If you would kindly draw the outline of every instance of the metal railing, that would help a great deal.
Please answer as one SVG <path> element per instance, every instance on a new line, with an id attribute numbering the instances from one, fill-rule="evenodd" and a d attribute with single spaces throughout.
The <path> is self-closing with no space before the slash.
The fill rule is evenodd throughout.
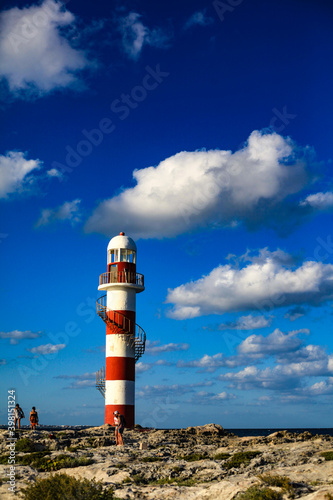
<path id="1" fill-rule="evenodd" d="M 135 348 L 135 359 L 136 363 L 143 354 L 145 350 L 146 335 L 143 329 L 137 324 L 132 321 L 122 313 L 108 309 L 106 305 L 106 294 L 96 301 L 97 307 L 97 313 L 108 326 L 114 326 L 122 332 L 116 332 L 120 335 L 124 336 L 124 341 L 130 346 Z"/>
<path id="2" fill-rule="evenodd" d="M 97 371 L 96 374 L 96 387 L 105 399 L 105 367 L 103 367 L 103 368 Z"/>
<path id="3" fill-rule="evenodd" d="M 135 284 L 140 286 L 144 286 L 144 275 L 137 273 L 129 271 L 110 271 L 112 272 L 107 272 L 100 275 L 99 280 L 99 285 L 102 285 L 110 283 L 124 283 Z"/>

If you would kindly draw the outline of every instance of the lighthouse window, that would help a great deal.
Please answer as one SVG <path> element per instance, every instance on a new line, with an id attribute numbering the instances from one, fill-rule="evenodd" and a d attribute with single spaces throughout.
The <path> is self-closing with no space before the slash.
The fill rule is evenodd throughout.
<path id="1" fill-rule="evenodd" d="M 108 262 L 109 264 L 115 262 L 117 262 L 118 261 L 117 256 L 118 250 L 113 249 L 109 251 L 108 256 Z"/>
<path id="2" fill-rule="evenodd" d="M 121 249 L 121 256 L 120 261 L 122 262 L 126 262 L 127 260 L 127 250 L 125 249 Z"/>

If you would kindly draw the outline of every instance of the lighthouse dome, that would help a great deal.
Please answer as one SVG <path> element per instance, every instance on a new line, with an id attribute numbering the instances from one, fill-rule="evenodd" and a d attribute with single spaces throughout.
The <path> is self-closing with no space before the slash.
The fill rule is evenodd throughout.
<path id="1" fill-rule="evenodd" d="M 121 232 L 120 234 L 112 238 L 109 243 L 108 246 L 107 250 L 118 249 L 125 249 L 132 250 L 136 252 L 137 248 L 135 243 L 133 239 L 127 236 L 126 236 L 124 232 Z"/>

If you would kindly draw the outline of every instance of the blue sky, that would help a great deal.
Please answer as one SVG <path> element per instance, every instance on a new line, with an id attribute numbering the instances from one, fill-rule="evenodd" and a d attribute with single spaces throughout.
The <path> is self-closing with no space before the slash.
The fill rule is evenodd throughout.
<path id="1" fill-rule="evenodd" d="M 104 424 L 104 401 L 94 386 L 95 372 L 104 365 L 105 326 L 96 314 L 98 275 L 106 271 L 106 249 L 109 239 L 123 230 L 135 239 L 138 247 L 137 270 L 145 275 L 146 291 L 137 298 L 137 320 L 149 339 L 144 357 L 137 363 L 136 422 L 155 427 L 180 427 L 215 422 L 227 427 L 331 427 L 333 383 L 332 298 L 333 289 L 332 168 L 332 7 L 321 1 L 260 1 L 248 0 L 161 2 L 89 2 L 70 0 L 62 4 L 49 0 L 42 3 L 6 2 L 0 14 L 0 85 L 1 111 L 0 158 L 1 346 L 0 363 L 2 386 L 1 423 L 6 423 L 6 390 L 15 388 L 17 400 L 26 411 L 33 405 L 39 410 L 41 424 Z"/>

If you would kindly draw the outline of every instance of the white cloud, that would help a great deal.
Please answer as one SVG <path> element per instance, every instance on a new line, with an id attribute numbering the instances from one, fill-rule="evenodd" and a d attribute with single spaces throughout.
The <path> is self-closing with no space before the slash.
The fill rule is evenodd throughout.
<path id="1" fill-rule="evenodd" d="M 51 169 L 46 172 L 48 176 L 52 178 L 52 177 L 61 178 L 63 177 L 63 174 L 58 170 L 54 168 Z"/>
<path id="2" fill-rule="evenodd" d="M 275 133 L 265 134 L 255 130 L 250 136 L 246 145 L 234 153 L 224 150 L 203 150 L 191 152 L 183 151 L 162 161 L 159 165 L 133 171 L 136 187 L 126 189 L 118 195 L 101 202 L 86 223 L 86 231 L 91 232 L 98 232 L 108 235 L 117 231 L 120 223 L 124 229 L 135 238 L 152 238 L 172 237 L 207 225 L 230 226 L 237 225 L 239 221 L 251 224 L 261 224 L 273 217 L 281 217 L 280 210 L 281 203 L 289 194 L 297 192 L 303 187 L 307 180 L 306 168 L 303 161 L 296 158 L 301 148 L 296 148 L 290 139 L 286 139 Z"/>
<path id="3" fill-rule="evenodd" d="M 0 332 L 0 338 L 3 339 L 10 339 L 10 344 L 15 345 L 19 343 L 19 341 L 27 339 L 33 339 L 38 338 L 42 336 L 42 332 L 33 332 L 29 330 L 27 331 L 23 331 L 13 330 L 15 331 L 5 332 Z"/>
<path id="4" fill-rule="evenodd" d="M 248 390 L 260 388 L 275 390 L 282 390 L 286 391 L 293 388 L 304 386 L 305 377 L 317 377 L 333 375 L 333 356 L 329 356 L 320 346 L 314 346 L 310 345 L 300 349 L 303 356 L 303 360 L 299 362 L 296 361 L 297 357 L 297 353 L 291 353 L 284 361 L 289 360 L 289 362 L 282 364 L 278 364 L 272 368 L 268 367 L 260 370 L 255 366 L 248 366 L 238 372 L 231 372 L 219 375 L 218 380 L 230 381 L 230 387 L 242 390 Z"/>
<path id="5" fill-rule="evenodd" d="M 75 16 L 64 8 L 63 4 L 54 0 L 45 0 L 42 5 L 33 5 L 21 9 L 17 7 L 2 11 L 0 15 L 0 76 L 6 80 L 10 91 L 16 96 L 41 96 L 53 90 L 80 85 L 77 73 L 90 65 L 83 51 L 73 48 L 64 34 L 72 29 L 75 22 Z"/>
<path id="6" fill-rule="evenodd" d="M 148 363 L 138 362 L 135 366 L 135 370 L 136 374 L 142 373 L 149 370 L 153 367 L 153 364 Z"/>
<path id="7" fill-rule="evenodd" d="M 300 331 L 293 331 L 286 334 L 276 328 L 272 333 L 265 337 L 261 335 L 252 335 L 246 338 L 238 347 L 238 353 L 246 355 L 256 355 L 260 357 L 285 353 L 289 353 L 297 350 L 302 344 L 302 340 L 297 337 Z M 302 330 L 301 333 L 309 333 L 309 331 Z"/>
<path id="8" fill-rule="evenodd" d="M 211 17 L 207 16 L 206 12 L 206 8 L 204 10 L 193 13 L 187 21 L 184 26 L 184 29 L 188 29 L 194 26 L 207 26 L 213 23 L 214 21 Z"/>
<path id="9" fill-rule="evenodd" d="M 300 203 L 301 206 L 309 206 L 317 210 L 326 210 L 332 208 L 333 208 L 333 192 L 317 192 L 319 193 L 309 195 L 302 201 Z"/>
<path id="10" fill-rule="evenodd" d="M 160 341 L 147 341 L 146 346 L 145 353 L 148 354 L 152 355 L 156 355 L 167 352 L 184 351 L 188 350 L 190 346 L 188 343 L 171 343 L 162 345 L 158 345 Z"/>
<path id="11" fill-rule="evenodd" d="M 243 267 L 236 265 L 220 265 L 211 271 L 209 275 L 203 277 L 198 280 L 184 284 L 174 289 L 169 289 L 166 302 L 175 304 L 173 308 L 168 314 L 171 318 L 184 319 L 209 314 L 221 314 L 228 312 L 246 310 L 260 310 L 266 312 L 279 307 L 284 307 L 296 304 L 319 304 L 331 298 L 333 294 L 333 265 L 310 261 L 305 262 L 299 267 L 281 264 L 281 259 L 264 249 L 260 251 L 255 261 Z"/>
<path id="12" fill-rule="evenodd" d="M 9 194 L 16 192 L 28 191 L 32 186 L 34 182 L 34 178 L 28 175 L 34 170 L 41 169 L 42 163 L 40 160 L 29 160 L 25 159 L 26 153 L 21 152 L 9 151 L 4 155 L 0 155 L 0 198 L 7 198 Z"/>
<path id="13" fill-rule="evenodd" d="M 147 45 L 158 48 L 163 48 L 167 47 L 170 41 L 170 36 L 161 29 L 159 28 L 155 28 L 151 29 L 144 25 L 141 20 L 142 16 L 134 11 L 118 20 L 119 29 L 122 35 L 122 43 L 124 51 L 130 58 L 135 60 L 139 57 L 144 46 Z"/>
<path id="14" fill-rule="evenodd" d="M 238 366 L 243 363 L 235 356 L 225 357 L 222 353 L 218 353 L 213 355 L 209 355 L 205 354 L 202 358 L 195 360 L 190 361 L 186 361 L 181 360 L 177 362 L 177 367 L 183 368 L 184 367 L 198 368 L 200 372 L 207 372 L 211 373 L 222 367 L 233 367 Z"/>
<path id="15" fill-rule="evenodd" d="M 273 315 L 267 318 L 263 315 L 257 316 L 250 315 L 242 316 L 233 322 L 228 322 L 221 324 L 216 327 L 205 327 L 205 329 L 230 330 L 251 330 L 264 328 L 270 326 L 273 319 Z"/>
<path id="16" fill-rule="evenodd" d="M 48 343 L 50 344 L 41 345 L 30 349 L 26 349 L 30 352 L 34 354 L 40 355 L 44 355 L 53 354 L 58 352 L 66 347 L 66 344 L 57 344 L 59 345 L 52 344 Z"/>
<path id="17" fill-rule="evenodd" d="M 45 226 L 58 221 L 69 221 L 73 225 L 81 221 L 80 206 L 81 200 L 77 199 L 70 202 L 66 202 L 60 206 L 54 209 L 44 209 L 42 210 L 40 219 L 36 223 L 35 227 Z"/>
<path id="18" fill-rule="evenodd" d="M 190 403 L 194 403 L 198 405 L 207 405 L 211 404 L 212 405 L 221 402 L 229 400 L 236 399 L 236 397 L 234 394 L 224 391 L 220 393 L 214 393 L 203 390 L 195 393 L 187 402 Z"/>

